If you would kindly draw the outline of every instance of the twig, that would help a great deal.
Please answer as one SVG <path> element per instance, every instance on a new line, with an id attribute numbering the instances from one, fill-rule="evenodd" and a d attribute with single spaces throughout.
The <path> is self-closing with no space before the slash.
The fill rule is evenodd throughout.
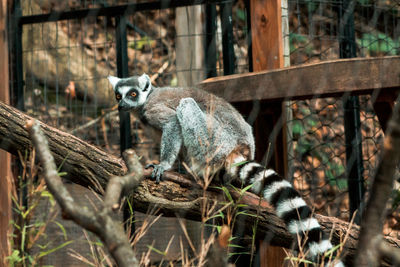
<path id="1" fill-rule="evenodd" d="M 139 266 L 138 262 L 122 227 L 122 224 L 113 220 L 111 211 L 115 203 L 119 201 L 120 193 L 125 189 L 132 189 L 138 182 L 142 175 L 142 167 L 140 166 L 135 174 L 121 177 L 123 182 L 116 184 L 120 179 L 115 179 L 116 181 L 113 186 L 107 187 L 106 194 L 109 200 L 105 202 L 101 210 L 97 212 L 85 205 L 78 203 L 69 193 L 58 174 L 54 159 L 49 149 L 47 140 L 40 128 L 40 124 L 33 120 L 29 120 L 25 126 L 28 130 L 39 159 L 43 166 L 43 174 L 49 190 L 54 196 L 61 208 L 65 218 L 75 221 L 77 224 L 99 236 L 115 260 L 118 266 L 124 267 L 133 266 Z M 132 153 L 125 153 L 129 157 L 127 163 L 131 170 L 140 165 L 136 156 Z M 113 197 L 113 189 L 116 189 L 117 193 Z"/>
<path id="2" fill-rule="evenodd" d="M 103 114 L 98 117 L 95 119 L 91 120 L 85 124 L 80 126 L 76 128 L 69 133 L 74 134 L 75 134 L 80 131 L 84 130 L 90 127 L 91 127 L 104 118 L 108 119 L 109 118 L 118 114 L 118 110 L 114 110 L 115 107 L 113 107 L 111 111 Z"/>
<path id="3" fill-rule="evenodd" d="M 168 68 L 169 64 L 169 63 L 170 62 L 166 61 L 157 72 L 153 75 L 152 75 L 150 79 L 153 84 L 157 78 Z"/>
<path id="4" fill-rule="evenodd" d="M 110 209 L 114 211 L 118 210 L 120 204 L 121 194 L 126 193 L 131 191 L 139 185 L 140 181 L 143 176 L 143 168 L 138 160 L 136 155 L 133 150 L 130 149 L 123 152 L 123 157 L 128 167 L 130 174 L 121 177 L 117 176 L 112 177 L 107 185 L 105 196 L 104 204 L 105 208 Z"/>

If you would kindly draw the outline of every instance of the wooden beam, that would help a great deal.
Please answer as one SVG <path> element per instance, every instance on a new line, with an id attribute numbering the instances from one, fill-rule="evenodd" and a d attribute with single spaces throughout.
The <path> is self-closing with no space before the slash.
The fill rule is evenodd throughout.
<path id="1" fill-rule="evenodd" d="M 367 94 L 371 93 L 375 90 L 381 90 L 381 94 L 390 97 L 395 94 L 400 87 L 400 56 L 393 56 L 389 57 L 342 59 L 307 65 L 296 66 L 282 69 L 266 71 L 262 71 L 255 73 L 233 75 L 208 79 L 199 84 L 198 87 L 222 97 L 231 102 L 237 102 L 257 100 L 273 100 L 302 99 L 317 97 L 339 96 L 346 93 L 353 94 Z"/>
<path id="2" fill-rule="evenodd" d="M 10 244 L 8 241 L 10 227 L 11 213 L 11 159 L 10 154 L 4 151 L 0 151 L 0 266 L 9 266 L 4 259 L 10 254 Z M 0 34 L 0 101 L 7 103 L 9 103 L 9 89 L 8 56 L 8 45 L 6 37 L 7 36 L 6 32 L 7 4 L 7 0 L 2 0 L 0 4 L 0 32 L 3 34 Z"/>

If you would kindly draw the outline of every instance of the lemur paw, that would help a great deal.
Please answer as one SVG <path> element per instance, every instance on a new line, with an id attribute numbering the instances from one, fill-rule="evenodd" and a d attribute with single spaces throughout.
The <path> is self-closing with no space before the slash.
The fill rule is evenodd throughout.
<path id="1" fill-rule="evenodd" d="M 166 172 L 167 168 L 166 168 L 160 164 L 149 164 L 145 166 L 145 169 L 152 168 L 153 168 L 153 170 L 151 176 L 152 179 L 156 179 L 155 180 L 157 184 L 162 180 L 162 176 L 165 170 Z"/>

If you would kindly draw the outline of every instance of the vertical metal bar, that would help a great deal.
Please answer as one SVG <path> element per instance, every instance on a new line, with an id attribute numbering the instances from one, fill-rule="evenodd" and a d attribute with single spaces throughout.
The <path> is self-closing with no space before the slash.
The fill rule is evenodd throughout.
<path id="1" fill-rule="evenodd" d="M 22 15 L 21 5 L 19 0 L 15 0 L 12 13 L 12 27 L 11 31 L 12 37 L 11 47 L 12 53 L 12 82 L 11 101 L 12 105 L 23 111 L 25 110 L 24 99 L 24 88 L 22 54 L 23 54 L 22 45 L 22 26 L 19 22 Z"/>
<path id="2" fill-rule="evenodd" d="M 247 33 L 248 52 L 248 56 L 249 72 L 253 72 L 253 60 L 252 45 L 252 41 L 251 22 L 251 17 L 250 0 L 245 0 L 246 16 L 247 31 L 246 35 Z"/>
<path id="3" fill-rule="evenodd" d="M 125 15 L 121 15 L 116 17 L 116 37 L 117 71 L 117 76 L 121 78 L 128 77 L 129 73 L 128 68 L 127 41 L 127 19 Z M 119 110 L 120 128 L 120 151 L 121 153 L 127 149 L 132 147 L 130 112 Z M 123 219 L 125 223 L 125 229 L 128 229 L 129 224 L 128 223 L 131 218 L 131 234 L 135 233 L 135 226 L 133 222 L 133 215 L 130 211 L 127 203 L 123 208 Z"/>
<path id="4" fill-rule="evenodd" d="M 221 19 L 222 37 L 223 59 L 224 71 L 224 75 L 229 75 L 235 73 L 235 58 L 233 44 L 233 36 L 232 13 L 232 2 L 227 2 L 220 5 L 220 15 Z"/>
<path id="5" fill-rule="evenodd" d="M 350 205 L 350 219 L 358 209 L 358 212 L 355 218 L 355 222 L 359 224 L 362 214 L 362 205 L 363 197 L 365 192 L 363 175 L 362 146 L 362 141 L 360 117 L 359 104 L 359 98 L 356 96 L 348 96 L 343 99 L 344 111 L 344 122 L 346 145 L 346 169 L 348 180 L 348 186 Z M 349 58 L 356 57 L 356 48 L 354 24 L 354 13 L 355 0 L 343 0 L 339 8 L 339 38 L 340 58 Z"/>
<path id="6" fill-rule="evenodd" d="M 216 8 L 215 4 L 205 4 L 205 33 L 206 31 L 205 42 L 206 42 L 205 49 L 206 77 L 208 78 L 217 76 L 216 65 L 217 56 L 216 45 Z"/>
<path id="7" fill-rule="evenodd" d="M 10 96 L 11 104 L 20 110 L 25 111 L 24 98 L 23 61 L 22 58 L 23 53 L 22 42 L 23 25 L 19 23 L 22 16 L 22 12 L 20 0 L 14 0 L 11 12 L 11 21 L 9 30 L 10 36 L 10 42 L 9 47 L 11 58 L 10 62 L 11 64 L 11 81 Z M 28 210 L 28 192 L 27 183 L 22 176 L 23 171 L 23 167 L 21 162 L 18 158 L 14 158 L 12 164 L 13 171 L 20 177 L 18 180 L 17 189 L 18 195 L 25 210 Z M 22 236 L 22 232 L 16 235 L 14 242 L 21 242 Z M 24 220 L 22 216 L 18 216 L 17 223 L 22 226 Z M 23 260 L 24 265 L 28 260 Z"/>
<path id="8" fill-rule="evenodd" d="M 116 17 L 116 50 L 117 58 L 117 75 L 121 78 L 128 77 L 128 67 L 127 44 L 127 35 L 126 37 L 127 29 L 127 21 L 126 16 L 122 15 Z M 124 150 L 132 147 L 131 133 L 130 122 L 130 113 L 125 111 L 119 111 L 120 125 L 120 149 L 121 155 Z"/>
<path id="9" fill-rule="evenodd" d="M 342 0 L 339 7 L 339 46 L 340 58 L 349 58 L 356 57 L 356 44 L 355 40 L 354 17 L 354 12 L 355 0 Z"/>

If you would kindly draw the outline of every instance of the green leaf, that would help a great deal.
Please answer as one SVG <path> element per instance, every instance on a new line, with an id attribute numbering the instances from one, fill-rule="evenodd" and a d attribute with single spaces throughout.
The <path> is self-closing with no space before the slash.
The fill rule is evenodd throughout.
<path id="1" fill-rule="evenodd" d="M 48 243 L 42 245 L 38 244 L 35 244 L 42 250 L 46 249 L 51 243 L 52 242 L 48 242 Z"/>
<path id="2" fill-rule="evenodd" d="M 127 201 L 126 199 L 129 209 L 131 215 L 134 213 L 132 204 L 131 203 L 129 198 L 127 198 Z"/>
<path id="3" fill-rule="evenodd" d="M 67 240 L 67 234 L 65 229 L 63 225 L 60 223 L 56 221 L 53 222 L 60 228 L 60 230 L 63 232 L 64 240 Z"/>
<path id="4" fill-rule="evenodd" d="M 131 48 L 137 50 L 142 50 L 145 45 L 150 45 L 148 46 L 152 47 L 157 44 L 155 40 L 151 40 L 148 36 L 144 36 L 139 40 L 133 42 L 128 46 Z"/>
<path id="5" fill-rule="evenodd" d="M 250 161 L 243 161 L 236 163 L 232 164 L 232 167 L 235 167 L 243 165 L 249 162 Z"/>
<path id="6" fill-rule="evenodd" d="M 244 9 L 238 8 L 236 10 L 236 14 L 237 18 L 243 21 L 247 20 L 246 19 L 246 13 Z"/>
<path id="7" fill-rule="evenodd" d="M 292 126 L 293 137 L 294 136 L 299 136 L 303 135 L 304 130 L 303 127 L 302 123 L 299 121 L 293 121 Z"/>
<path id="8" fill-rule="evenodd" d="M 302 263 L 310 264 L 314 264 L 313 262 L 308 260 L 302 259 L 295 257 L 285 257 L 284 261 L 285 260 L 288 260 L 297 262 Z"/>
<path id="9" fill-rule="evenodd" d="M 249 213 L 246 211 L 240 211 L 235 214 L 237 215 L 243 215 L 257 218 L 257 216 L 258 215 Z"/>
<path id="10" fill-rule="evenodd" d="M 148 248 L 153 251 L 161 255 L 166 256 L 166 252 L 161 251 L 153 247 L 154 246 L 147 245 Z"/>
<path id="11" fill-rule="evenodd" d="M 26 225 L 24 224 L 22 228 L 21 239 L 21 250 L 23 253 L 25 248 L 26 232 Z"/>
<path id="12" fill-rule="evenodd" d="M 242 248 L 244 247 L 236 244 L 229 243 L 228 247 L 238 248 Z"/>
<path id="13" fill-rule="evenodd" d="M 333 247 L 324 254 L 326 258 L 327 257 L 328 257 L 342 246 L 342 244 L 339 244 Z"/>
<path id="14" fill-rule="evenodd" d="M 5 258 L 8 260 L 9 264 L 9 266 L 14 266 L 15 263 L 19 263 L 22 262 L 22 258 L 20 256 L 20 251 L 18 250 L 13 250 L 12 254 L 9 256 Z"/>
<path id="15" fill-rule="evenodd" d="M 246 192 L 251 188 L 252 188 L 254 184 L 251 184 L 247 186 L 242 189 L 241 188 L 240 194 L 242 195 Z"/>
<path id="16" fill-rule="evenodd" d="M 41 258 L 54 252 L 74 242 L 74 241 L 70 240 L 72 241 L 69 241 L 65 242 L 58 246 L 49 250 L 42 252 L 39 254 L 38 258 Z"/>
<path id="17" fill-rule="evenodd" d="M 57 170 L 57 172 L 61 172 L 60 171 L 62 167 L 66 161 L 70 154 L 70 152 L 69 150 L 67 154 L 61 163 Z M 61 176 L 60 173 L 59 176 Z"/>
<path id="18" fill-rule="evenodd" d="M 370 52 L 377 54 L 375 53 L 384 53 L 390 55 L 396 55 L 397 50 L 399 47 L 399 43 L 394 41 L 391 37 L 383 33 L 364 33 L 361 38 L 362 39 L 357 39 L 357 43 L 361 48 L 365 48 Z"/>
<path id="19" fill-rule="evenodd" d="M 229 238 L 229 242 L 234 241 L 232 240 L 238 239 L 238 237 L 232 236 Z"/>
<path id="20" fill-rule="evenodd" d="M 54 197 L 49 191 L 45 190 L 41 192 L 41 197 L 47 197 L 52 207 L 53 206 L 55 205 L 55 201 Z"/>
<path id="21" fill-rule="evenodd" d="M 208 221 L 215 218 L 222 218 L 223 219 L 224 218 L 224 214 L 221 212 L 219 212 L 219 213 L 212 216 L 207 219 L 207 221 Z"/>
<path id="22" fill-rule="evenodd" d="M 178 86 L 178 80 L 176 76 L 172 79 L 171 78 L 170 85 L 170 86 L 174 87 Z"/>
<path id="23" fill-rule="evenodd" d="M 319 124 L 318 123 L 315 119 L 311 118 L 310 118 L 306 120 L 307 125 L 311 127 L 315 127 Z"/>
<path id="24" fill-rule="evenodd" d="M 221 187 L 221 188 L 229 200 L 230 202 L 234 202 L 232 197 L 229 191 L 226 187 L 222 186 L 224 187 Z"/>

